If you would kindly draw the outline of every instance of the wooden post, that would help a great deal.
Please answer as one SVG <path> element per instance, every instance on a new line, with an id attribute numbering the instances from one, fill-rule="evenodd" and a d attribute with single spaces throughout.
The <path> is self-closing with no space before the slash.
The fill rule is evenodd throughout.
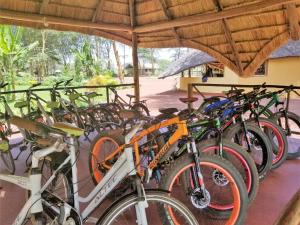
<path id="1" fill-rule="evenodd" d="M 193 88 L 192 83 L 189 83 L 188 86 L 188 98 L 192 98 L 193 96 Z M 188 106 L 189 111 L 191 111 L 191 110 L 193 107 L 193 103 L 189 103 Z"/>
<path id="2" fill-rule="evenodd" d="M 140 95 L 139 78 L 138 62 L 137 45 L 137 37 L 135 33 L 133 33 L 132 36 L 132 53 L 133 67 L 134 85 L 134 92 L 136 99 L 135 99 L 137 103 L 140 99 Z"/>

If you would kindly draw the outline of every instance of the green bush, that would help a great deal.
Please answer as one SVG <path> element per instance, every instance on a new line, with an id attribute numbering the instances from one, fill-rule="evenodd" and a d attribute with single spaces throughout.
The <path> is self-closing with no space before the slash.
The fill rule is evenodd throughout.
<path id="1" fill-rule="evenodd" d="M 108 85 L 114 85 L 118 84 L 118 81 L 114 78 L 113 78 L 107 74 L 108 75 L 99 75 L 95 76 L 86 83 L 87 86 L 91 86 Z"/>

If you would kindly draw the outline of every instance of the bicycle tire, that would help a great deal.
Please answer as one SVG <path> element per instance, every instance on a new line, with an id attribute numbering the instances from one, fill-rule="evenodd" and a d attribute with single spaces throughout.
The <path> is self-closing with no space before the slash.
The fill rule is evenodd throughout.
<path id="1" fill-rule="evenodd" d="M 191 191 L 187 184 L 190 184 L 190 176 L 187 170 L 195 165 L 193 156 L 189 154 L 184 154 L 166 169 L 159 186 L 162 189 L 169 190 L 171 197 L 174 189 L 175 189 L 174 194 L 178 198 L 183 195 L 184 201 L 180 198 L 197 217 L 199 224 L 214 224 L 214 220 L 217 220 L 219 225 L 221 220 L 227 220 L 225 224 L 243 224 L 248 206 L 248 196 L 246 187 L 241 176 L 234 166 L 228 161 L 216 155 L 207 155 L 203 154 L 200 158 L 200 166 L 203 177 L 203 181 L 206 187 L 212 187 L 208 184 L 211 179 L 211 183 L 217 187 L 218 191 L 211 193 L 207 190 L 210 195 L 214 194 L 213 199 L 201 207 L 201 210 L 191 202 L 191 196 L 187 197 Z M 221 187 L 217 181 L 213 181 L 214 173 L 216 172 L 224 175 L 228 182 L 226 185 L 230 189 L 230 193 L 233 197 L 232 203 L 219 204 L 214 202 L 220 197 L 223 198 L 228 198 L 229 193 L 224 192 L 220 189 Z M 181 178 L 183 178 L 183 185 L 176 186 L 176 181 Z M 181 187 L 185 188 L 184 193 L 179 193 Z M 206 171 L 210 166 L 212 170 L 212 173 Z M 201 201 L 197 204 L 201 205 Z"/>
<path id="2" fill-rule="evenodd" d="M 255 164 L 251 156 L 243 149 L 238 145 L 227 140 L 223 140 L 222 144 L 223 148 L 223 152 L 220 156 L 231 162 L 239 172 L 243 179 L 247 189 L 249 201 L 249 206 L 253 201 L 257 195 L 259 184 L 259 177 L 257 169 Z M 216 154 L 216 152 L 220 147 L 218 139 L 212 139 L 203 141 L 197 144 L 197 148 L 201 153 L 210 154 Z"/>
<path id="3" fill-rule="evenodd" d="M 14 174 L 15 172 L 15 166 L 14 159 L 11 152 L 11 151 L 10 147 L 6 152 L 0 151 L 0 155 L 3 163 L 10 174 Z"/>
<path id="4" fill-rule="evenodd" d="M 272 166 L 273 155 L 272 150 L 272 146 L 268 137 L 258 126 L 247 122 L 246 125 L 248 133 L 252 135 L 253 141 L 252 147 L 249 153 L 255 160 L 257 167 L 259 175 L 260 180 L 264 179 L 269 171 L 271 170 Z M 245 134 L 242 127 L 241 123 L 236 123 L 227 128 L 224 133 L 224 138 L 231 140 L 240 145 L 243 146 L 245 145 Z M 238 135 L 238 139 L 236 138 Z"/>
<path id="5" fill-rule="evenodd" d="M 273 155 L 272 168 L 273 169 L 275 169 L 281 166 L 285 161 L 287 157 L 288 151 L 288 144 L 286 135 L 283 129 L 278 125 L 274 121 L 274 120 L 262 117 L 261 118 L 248 120 L 251 122 L 255 125 L 257 125 L 257 121 L 258 122 L 262 129 L 266 134 L 271 142 Z"/>
<path id="6" fill-rule="evenodd" d="M 151 216 L 147 216 L 147 221 L 149 225 L 166 225 L 179 224 L 183 225 L 187 224 L 192 225 L 199 225 L 195 217 L 185 205 L 176 199 L 171 197 L 167 193 L 163 191 L 153 190 L 145 190 L 145 196 L 149 205 L 149 207 L 147 210 L 151 211 Z M 98 220 L 97 225 L 111 225 L 115 221 L 118 216 L 123 214 L 126 215 L 126 224 L 135 224 L 137 219 L 135 213 L 130 221 L 130 217 L 131 213 L 127 212 L 127 213 L 123 212 L 127 210 L 132 206 L 138 204 L 139 197 L 135 194 L 130 194 L 125 196 L 117 201 L 110 207 L 106 210 L 102 217 Z M 180 221 L 180 223 L 175 223 L 179 221 L 175 216 L 174 212 L 180 212 L 184 218 L 184 221 Z M 170 206 L 175 208 L 172 211 L 172 216 L 166 216 L 171 214 L 165 214 L 166 210 L 171 210 Z M 125 224 L 120 218 L 115 224 Z M 152 206 L 152 202 L 157 204 L 154 204 L 159 206 L 156 208 L 150 208 Z M 157 216 L 154 214 L 157 213 Z M 157 222 L 160 221 L 161 223 Z M 149 213 L 146 214 L 149 215 Z"/>
<path id="7" fill-rule="evenodd" d="M 142 113 L 144 112 L 146 116 L 150 116 L 150 114 L 149 110 L 146 105 L 143 105 L 145 104 L 138 102 L 140 103 L 136 103 L 131 106 L 130 109 L 135 111 L 141 114 L 141 115 L 145 115 Z"/>
<path id="8" fill-rule="evenodd" d="M 300 135 L 296 135 L 299 137 L 293 139 L 292 134 L 289 134 L 287 128 L 281 122 L 280 118 L 282 118 L 285 120 L 284 112 L 278 112 L 274 114 L 274 119 L 277 123 L 285 132 L 287 136 L 288 146 L 289 144 L 289 149 L 287 155 L 287 159 L 290 160 L 300 157 Z M 288 120 L 291 120 L 294 124 L 295 128 L 297 129 L 296 132 L 300 132 L 300 118 L 297 114 L 288 111 L 287 114 Z M 298 146 L 298 150 L 297 148 Z"/>
<path id="9" fill-rule="evenodd" d="M 105 159 L 103 158 L 99 158 L 98 156 L 101 150 L 101 145 L 106 141 L 111 143 L 112 148 L 110 152 L 112 152 L 125 143 L 125 140 L 123 135 L 119 134 L 109 134 L 105 132 L 101 133 L 95 137 L 91 144 L 89 158 L 89 170 L 93 181 L 96 186 L 101 180 L 103 175 L 103 174 L 97 167 L 97 163 Z M 108 150 L 109 145 L 104 149 Z"/>

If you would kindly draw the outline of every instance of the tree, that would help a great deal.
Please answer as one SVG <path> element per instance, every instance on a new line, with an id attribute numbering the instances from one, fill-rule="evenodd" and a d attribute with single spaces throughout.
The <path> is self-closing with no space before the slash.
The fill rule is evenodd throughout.
<path id="1" fill-rule="evenodd" d="M 86 77 L 88 78 L 92 78 L 96 73 L 100 72 L 100 68 L 99 65 L 95 64 L 95 61 L 92 54 L 91 48 L 91 44 L 86 39 L 85 41 L 81 48 L 77 48 L 73 50 L 75 57 L 75 71 L 76 75 L 75 80 L 78 81 L 80 80 L 81 76 L 81 72 L 85 73 Z"/>
<path id="2" fill-rule="evenodd" d="M 0 66 L 1 80 L 8 81 L 9 85 L 8 86 L 8 90 L 16 90 L 16 76 L 26 65 L 28 58 L 30 58 L 30 54 L 34 48 L 38 45 L 38 41 L 25 46 L 23 45 L 21 40 L 23 28 L 12 26 L 0 25 Z M 15 95 L 12 95 L 12 100 L 15 100 Z"/>
<path id="3" fill-rule="evenodd" d="M 151 48 L 151 49 L 140 48 L 138 51 L 138 55 L 140 60 L 141 60 L 142 64 L 143 65 L 147 63 L 150 63 L 152 68 L 152 75 L 155 75 L 155 65 L 157 61 L 156 58 L 157 51 L 156 50 Z"/>
<path id="4" fill-rule="evenodd" d="M 113 41 L 112 44 L 115 57 L 117 65 L 118 70 L 118 74 L 120 82 L 123 83 L 124 81 L 124 69 L 123 71 L 122 66 L 121 64 L 119 55 L 116 45 L 115 41 Z"/>

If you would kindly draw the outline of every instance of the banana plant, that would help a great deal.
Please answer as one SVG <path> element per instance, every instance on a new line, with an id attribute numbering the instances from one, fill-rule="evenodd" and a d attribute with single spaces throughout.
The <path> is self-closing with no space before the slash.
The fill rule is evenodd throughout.
<path id="1" fill-rule="evenodd" d="M 38 44 L 38 42 L 35 42 L 26 46 L 22 46 L 22 39 L 21 41 L 22 36 L 23 28 L 12 26 L 0 25 L 0 81 L 4 81 L 9 83 L 8 90 L 16 90 L 16 75 L 22 70 L 23 70 L 27 63 L 29 56 L 32 51 Z M 12 95 L 12 100 L 15 100 L 15 94 Z"/>

